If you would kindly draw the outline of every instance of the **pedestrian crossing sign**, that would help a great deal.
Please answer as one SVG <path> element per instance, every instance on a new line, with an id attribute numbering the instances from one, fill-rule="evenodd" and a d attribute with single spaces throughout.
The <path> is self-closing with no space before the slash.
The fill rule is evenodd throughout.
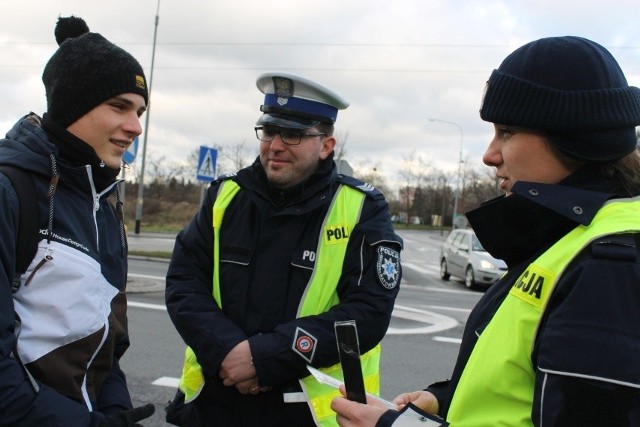
<path id="1" fill-rule="evenodd" d="M 214 180 L 216 176 L 216 168 L 217 150 L 214 148 L 204 146 L 200 146 L 200 151 L 198 164 L 197 171 L 197 179 L 203 181 L 209 182 Z"/>
<path id="2" fill-rule="evenodd" d="M 123 161 L 127 164 L 132 164 L 135 160 L 139 143 L 138 137 L 135 137 L 125 153 L 124 153 L 123 157 Z"/>

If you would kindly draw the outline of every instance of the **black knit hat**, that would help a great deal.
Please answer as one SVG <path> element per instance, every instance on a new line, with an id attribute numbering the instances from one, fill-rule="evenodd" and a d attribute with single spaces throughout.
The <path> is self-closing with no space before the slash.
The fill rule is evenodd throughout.
<path id="1" fill-rule="evenodd" d="M 140 94 L 148 104 L 147 84 L 142 67 L 132 55 L 107 40 L 99 34 L 90 32 L 86 22 L 80 18 L 72 16 L 59 18 L 55 30 L 55 36 L 59 47 L 45 67 L 42 78 L 45 87 L 47 100 L 47 111 L 52 120 L 66 128 L 99 104 L 115 96 L 126 93 Z"/>
<path id="2" fill-rule="evenodd" d="M 490 122 L 542 131 L 549 135 L 551 142 L 561 151 L 575 158 L 592 161 L 609 161 L 625 156 L 636 148 L 635 126 L 640 125 L 640 89 L 629 85 L 619 65 L 610 52 L 595 42 L 574 36 L 544 38 L 529 43 L 512 52 L 491 75 L 488 81 L 480 113 L 482 119 Z"/>

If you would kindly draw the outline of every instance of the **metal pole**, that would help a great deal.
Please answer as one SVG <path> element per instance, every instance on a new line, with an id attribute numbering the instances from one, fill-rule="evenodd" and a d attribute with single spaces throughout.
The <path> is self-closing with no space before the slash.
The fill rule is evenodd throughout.
<path id="1" fill-rule="evenodd" d="M 148 96 L 149 100 L 146 111 L 146 116 L 144 134 L 142 149 L 141 168 L 138 189 L 138 196 L 136 205 L 135 220 L 135 234 L 140 234 L 140 224 L 142 216 L 143 204 L 144 182 L 145 163 L 147 142 L 149 131 L 150 105 L 151 101 L 151 93 L 153 76 L 155 53 L 157 32 L 159 21 L 159 12 L 160 0 L 158 0 L 155 21 L 150 74 L 148 87 L 149 91 Z"/>
<path id="2" fill-rule="evenodd" d="M 442 191 L 441 195 L 442 199 L 442 206 L 440 222 L 440 234 L 442 237 L 444 228 L 445 206 L 445 193 L 444 189 L 446 182 L 446 178 L 443 174 L 442 177 Z"/>
<path id="3" fill-rule="evenodd" d="M 458 164 L 457 181 L 457 187 L 454 196 L 454 204 L 452 216 L 452 230 L 455 229 L 455 218 L 457 213 L 458 205 L 458 201 L 460 194 L 461 190 L 460 185 L 462 180 L 461 171 L 462 158 L 463 138 L 463 130 L 461 126 L 457 123 L 438 119 L 430 118 L 429 121 L 435 122 L 439 122 L 455 126 L 459 129 L 460 133 L 460 144 Z"/>
<path id="4" fill-rule="evenodd" d="M 124 164 L 122 167 L 122 181 L 120 184 L 120 191 L 122 200 L 126 207 L 125 186 L 126 188 L 126 167 Z"/>

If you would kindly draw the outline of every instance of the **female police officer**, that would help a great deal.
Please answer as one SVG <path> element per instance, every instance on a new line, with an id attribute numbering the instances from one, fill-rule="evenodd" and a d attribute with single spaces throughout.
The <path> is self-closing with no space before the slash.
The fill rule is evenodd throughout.
<path id="1" fill-rule="evenodd" d="M 337 174 L 333 156 L 334 145 L 333 127 L 338 111 L 349 104 L 326 88 L 300 77 L 280 74 L 266 74 L 259 77 L 256 85 L 266 95 L 255 131 L 260 144 L 260 154 L 253 165 L 213 182 L 198 215 L 177 239 L 167 278 L 166 299 L 169 313 L 178 331 L 189 346 L 180 385 L 188 402 L 192 399 L 202 424 L 233 426 L 286 426 L 335 425 L 335 417 L 329 406 L 333 390 L 308 377 L 307 365 L 326 369 L 339 362 L 333 322 L 353 319 L 357 322 L 365 381 L 369 391 L 376 393 L 379 387 L 379 342 L 387 330 L 401 275 L 399 260 L 401 240 L 393 231 L 387 204 L 379 191 L 355 179 Z M 194 425 L 197 421 L 171 418 L 171 422 Z M 334 375 L 341 367 L 333 366 Z"/>
<path id="2" fill-rule="evenodd" d="M 469 317 L 452 379 L 397 397 L 395 403 L 405 407 L 404 413 L 353 403 L 339 397 L 332 402 L 341 426 L 372 425 L 412 425 L 410 415 L 422 412 L 439 415 L 455 426 L 563 426 L 640 425 L 640 305 L 640 199 L 640 168 L 635 129 L 640 122 L 640 89 L 629 86 L 617 62 L 607 50 L 590 40 L 571 36 L 546 38 L 526 44 L 509 55 L 489 79 L 480 113 L 484 120 L 494 123 L 495 134 L 482 160 L 495 168 L 505 196 L 492 200 L 466 215 L 485 248 L 510 266 L 507 274 L 485 294 Z"/>

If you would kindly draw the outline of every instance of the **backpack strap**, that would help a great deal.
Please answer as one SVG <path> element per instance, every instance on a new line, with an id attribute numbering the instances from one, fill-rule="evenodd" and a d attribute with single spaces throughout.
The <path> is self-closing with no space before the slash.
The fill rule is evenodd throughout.
<path id="1" fill-rule="evenodd" d="M 35 189 L 32 179 L 26 171 L 17 167 L 6 165 L 0 165 L 0 171 L 8 177 L 11 182 L 18 197 L 20 212 L 20 219 L 16 245 L 16 254 L 15 273 L 12 288 L 15 293 L 20 285 L 20 277 L 27 269 L 37 251 L 37 247 L 39 235 L 38 212 L 38 208 Z"/>

